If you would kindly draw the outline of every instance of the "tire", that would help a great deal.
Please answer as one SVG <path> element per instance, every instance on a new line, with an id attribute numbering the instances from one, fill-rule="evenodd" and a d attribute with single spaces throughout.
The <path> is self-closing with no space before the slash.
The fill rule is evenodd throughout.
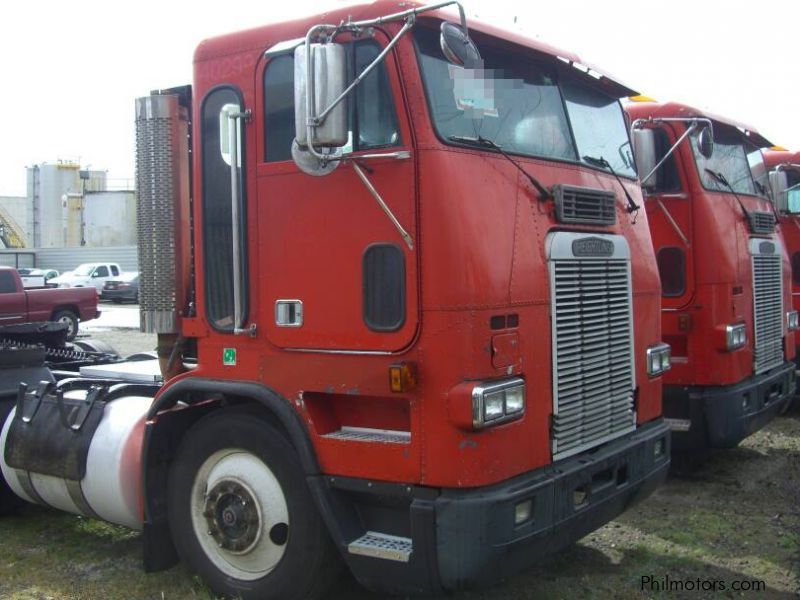
<path id="1" fill-rule="evenodd" d="M 180 557 L 193 571 L 199 574 L 214 593 L 249 600 L 320 599 L 334 581 L 341 563 L 306 484 L 303 469 L 291 444 L 272 426 L 248 413 L 231 409 L 223 409 L 203 418 L 185 435 L 170 470 L 168 486 L 168 514 L 173 541 Z"/>
<path id="2" fill-rule="evenodd" d="M 67 330 L 66 341 L 73 341 L 77 335 L 79 327 L 79 318 L 70 310 L 65 309 L 56 312 L 51 320 L 54 322 L 67 324 Z"/>

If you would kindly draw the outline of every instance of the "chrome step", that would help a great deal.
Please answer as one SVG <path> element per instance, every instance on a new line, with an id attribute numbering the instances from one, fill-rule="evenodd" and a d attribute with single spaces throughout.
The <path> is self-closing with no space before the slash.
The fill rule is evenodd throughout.
<path id="1" fill-rule="evenodd" d="M 377 442 L 397 444 L 409 444 L 411 439 L 410 432 L 391 430 L 386 430 L 345 426 L 340 429 L 340 430 L 321 436 L 328 439 L 369 442 Z"/>
<path id="2" fill-rule="evenodd" d="M 411 538 L 399 537 L 372 531 L 368 531 L 364 536 L 355 540 L 348 545 L 348 553 L 401 562 L 408 562 L 413 550 L 413 544 Z"/>

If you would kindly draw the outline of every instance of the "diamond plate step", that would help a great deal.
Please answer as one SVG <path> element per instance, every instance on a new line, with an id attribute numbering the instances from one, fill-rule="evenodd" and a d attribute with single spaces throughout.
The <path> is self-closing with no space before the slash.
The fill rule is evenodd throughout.
<path id="1" fill-rule="evenodd" d="M 355 540 L 348 545 L 348 553 L 401 562 L 408 562 L 413 550 L 413 544 L 410 538 L 394 536 L 377 532 L 369 531 L 363 536 Z"/>
<path id="2" fill-rule="evenodd" d="M 322 437 L 329 439 L 369 442 L 377 442 L 399 444 L 409 444 L 411 436 L 410 432 L 353 427 L 346 426 L 337 431 L 323 435 Z"/>

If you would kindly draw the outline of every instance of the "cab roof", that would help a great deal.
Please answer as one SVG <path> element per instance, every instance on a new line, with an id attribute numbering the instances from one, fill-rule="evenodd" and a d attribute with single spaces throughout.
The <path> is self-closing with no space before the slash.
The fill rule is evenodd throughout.
<path id="1" fill-rule="evenodd" d="M 632 102 L 626 103 L 624 107 L 633 120 L 651 118 L 706 118 L 712 121 L 738 129 L 759 148 L 769 147 L 773 144 L 753 127 L 744 123 L 707 111 L 698 109 L 688 105 L 676 102 Z"/>
<path id="2" fill-rule="evenodd" d="M 204 40 L 198 46 L 194 55 L 195 63 L 212 60 L 231 55 L 265 50 L 277 43 L 304 37 L 311 26 L 323 23 L 338 24 L 351 18 L 355 21 L 371 19 L 386 15 L 408 10 L 415 7 L 424 7 L 427 3 L 416 1 L 378 0 L 371 3 L 353 4 L 304 18 L 261 26 Z M 594 80 L 608 95 L 620 98 L 636 95 L 636 91 L 603 71 L 582 60 L 575 54 L 552 46 L 519 33 L 506 30 L 468 17 L 467 22 L 471 32 L 499 38 L 565 64 L 574 66 L 577 76 Z M 440 9 L 421 15 L 419 19 L 432 18 L 446 20 L 457 20 L 456 14 Z"/>
<path id="3" fill-rule="evenodd" d="M 764 159 L 768 170 L 783 164 L 787 164 L 800 165 L 800 152 L 794 152 L 783 150 L 771 150 L 771 149 L 764 152 Z"/>

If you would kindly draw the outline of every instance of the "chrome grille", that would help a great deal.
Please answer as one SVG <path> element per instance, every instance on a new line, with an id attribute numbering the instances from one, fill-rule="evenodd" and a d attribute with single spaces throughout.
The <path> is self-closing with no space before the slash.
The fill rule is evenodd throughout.
<path id="1" fill-rule="evenodd" d="M 564 185 L 554 185 L 553 191 L 557 220 L 562 223 L 596 224 L 611 225 L 616 223 L 615 194 L 610 191 L 598 189 Z"/>
<path id="2" fill-rule="evenodd" d="M 774 242 L 754 239 L 751 243 L 754 288 L 754 369 L 756 374 L 764 372 L 782 363 L 784 359 L 783 352 L 783 327 L 782 276 L 781 252 Z"/>
<path id="3" fill-rule="evenodd" d="M 553 459 L 560 459 L 580 452 L 631 431 L 635 428 L 633 393 L 635 386 L 633 363 L 633 337 L 630 262 L 627 243 L 621 236 L 584 236 L 564 232 L 553 235 L 562 238 L 551 243 L 550 268 L 552 307 L 554 398 L 552 433 Z M 581 242 L 598 238 L 605 240 L 613 249 L 612 255 L 575 258 L 573 252 Z"/>

